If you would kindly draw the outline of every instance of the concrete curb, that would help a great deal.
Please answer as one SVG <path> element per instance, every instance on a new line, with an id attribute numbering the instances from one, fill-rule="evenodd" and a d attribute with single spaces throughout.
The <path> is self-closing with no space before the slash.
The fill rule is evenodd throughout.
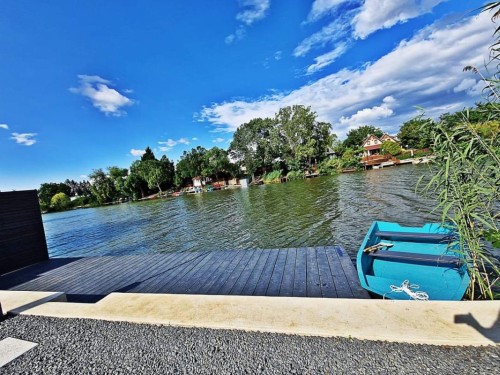
<path id="1" fill-rule="evenodd" d="M 443 301 L 408 301 L 270 297 L 187 295 L 112 293 L 95 304 L 86 304 L 55 302 L 46 302 L 27 309 L 10 311 L 16 314 L 66 318 L 83 318 L 116 321 L 218 329 L 231 329 L 329 337 L 349 337 L 366 340 L 377 340 L 438 345 L 468 346 L 495 345 L 500 344 L 500 301 L 453 302 Z M 5 292 L 0 292 L 1 302 L 8 301 Z"/>

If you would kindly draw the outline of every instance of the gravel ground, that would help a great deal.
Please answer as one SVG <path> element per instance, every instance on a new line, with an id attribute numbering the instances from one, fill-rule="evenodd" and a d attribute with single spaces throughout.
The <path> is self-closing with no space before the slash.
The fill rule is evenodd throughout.
<path id="1" fill-rule="evenodd" d="M 78 319 L 61 319 L 37 317 L 17 316 L 8 319 L 0 323 L 0 339 L 11 337 L 36 342 L 38 346 L 0 369 L 0 374 L 257 374 L 456 374 L 460 373 L 483 374 L 500 374 L 500 347 L 465 347 L 433 346 L 354 340 L 356 339 L 306 337 L 265 333 L 252 333 L 237 331 L 186 328 Z"/>

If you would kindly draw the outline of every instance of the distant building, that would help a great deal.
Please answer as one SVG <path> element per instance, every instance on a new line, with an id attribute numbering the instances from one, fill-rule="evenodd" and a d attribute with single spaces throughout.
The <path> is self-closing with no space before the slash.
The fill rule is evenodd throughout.
<path id="1" fill-rule="evenodd" d="M 396 137 L 389 135 L 385 133 L 379 138 L 374 135 L 368 135 L 365 139 L 362 144 L 363 149 L 364 149 L 363 153 L 363 157 L 366 157 L 376 155 L 380 155 L 381 147 L 384 142 L 389 141 L 399 143 Z"/>

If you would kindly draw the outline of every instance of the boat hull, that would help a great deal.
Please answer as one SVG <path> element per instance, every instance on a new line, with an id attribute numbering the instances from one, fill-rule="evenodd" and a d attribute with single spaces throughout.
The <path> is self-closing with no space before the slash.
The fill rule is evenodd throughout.
<path id="1" fill-rule="evenodd" d="M 398 290 L 406 280 L 413 286 L 409 291 L 416 292 L 425 292 L 430 300 L 461 300 L 470 282 L 470 278 L 467 271 L 466 256 L 459 251 L 459 246 L 455 239 L 453 231 L 436 224 L 426 224 L 421 227 L 403 227 L 396 223 L 384 222 L 374 222 L 367 234 L 357 254 L 357 270 L 361 285 L 370 292 L 391 299 L 414 299 L 416 295 Z M 365 249 L 381 243 L 389 245 L 367 253 Z"/>

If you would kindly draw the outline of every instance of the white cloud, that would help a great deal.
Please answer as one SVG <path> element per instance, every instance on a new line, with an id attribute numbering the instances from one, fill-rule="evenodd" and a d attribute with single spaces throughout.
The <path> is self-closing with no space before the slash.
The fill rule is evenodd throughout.
<path id="1" fill-rule="evenodd" d="M 244 0 L 241 2 L 244 9 L 236 15 L 236 19 L 241 22 L 248 26 L 249 26 L 255 22 L 264 18 L 270 6 L 270 0 Z"/>
<path id="2" fill-rule="evenodd" d="M 270 0 L 240 0 L 240 5 L 243 9 L 237 13 L 236 18 L 239 21 L 243 23 L 237 27 L 235 32 L 225 37 L 225 43 L 229 45 L 233 43 L 237 42 L 245 38 L 247 32 L 246 28 L 250 26 L 255 22 L 260 20 L 266 17 L 268 10 L 270 6 Z"/>
<path id="3" fill-rule="evenodd" d="M 475 79 L 471 78 L 465 78 L 452 90 L 455 92 L 459 92 L 466 91 L 473 88 L 477 83 Z"/>
<path id="4" fill-rule="evenodd" d="M 75 88 L 69 88 L 72 93 L 80 94 L 88 98 L 92 103 L 94 107 L 95 107 L 105 114 L 118 117 L 127 113 L 122 108 L 134 104 L 134 101 L 126 97 L 116 90 L 110 87 L 113 84 L 109 81 L 98 76 L 78 75 L 80 86 Z"/>
<path id="5" fill-rule="evenodd" d="M 8 130 L 9 128 L 7 124 L 0 124 L 0 128 L 3 129 L 4 129 Z"/>
<path id="6" fill-rule="evenodd" d="M 192 141 L 196 141 L 199 139 L 197 137 L 193 137 L 192 140 Z"/>
<path id="7" fill-rule="evenodd" d="M 86 175 L 81 175 L 78 177 L 82 180 L 89 180 L 89 177 Z"/>
<path id="8" fill-rule="evenodd" d="M 392 116 L 394 112 L 390 105 L 395 103 L 395 99 L 390 96 L 383 99 L 383 103 L 379 106 L 374 106 L 370 108 L 366 108 L 359 110 L 354 114 L 350 117 L 346 117 L 342 116 L 339 120 L 340 124 L 345 127 L 346 126 L 350 129 L 365 125 L 372 123 L 377 120 L 386 118 Z"/>
<path id="9" fill-rule="evenodd" d="M 172 147 L 176 145 L 177 145 L 178 142 L 172 139 L 168 139 L 167 141 L 159 141 L 158 144 L 162 144 L 168 146 L 168 147 Z"/>
<path id="10" fill-rule="evenodd" d="M 12 137 L 10 138 L 16 141 L 16 143 L 27 146 L 31 146 L 37 142 L 34 138 L 37 134 L 38 133 L 12 133 Z"/>
<path id="11" fill-rule="evenodd" d="M 225 139 L 223 138 L 218 137 L 218 138 L 212 140 L 213 143 L 221 143 L 225 141 Z"/>
<path id="12" fill-rule="evenodd" d="M 372 33 L 380 29 L 389 28 L 398 23 L 403 23 L 408 20 L 429 12 L 437 5 L 447 0 L 400 0 L 396 1 L 392 0 L 365 0 L 359 12 L 355 17 L 353 21 L 354 31 L 356 36 L 363 39 Z"/>
<path id="13" fill-rule="evenodd" d="M 244 26 L 240 26 L 233 34 L 228 35 L 225 39 L 225 43 L 228 44 L 228 45 L 234 43 L 232 42 L 237 42 L 243 39 L 246 35 L 246 30 Z"/>
<path id="14" fill-rule="evenodd" d="M 335 132 L 341 136 L 347 131 L 349 125 L 340 121 L 342 117 L 348 119 L 362 111 L 358 116 L 377 113 L 381 116 L 370 125 L 379 126 L 390 133 L 396 130 L 402 123 L 417 114 L 416 105 L 425 108 L 428 115 L 436 116 L 446 111 L 458 110 L 473 103 L 481 97 L 471 97 L 467 91 L 453 91 L 465 78 L 469 78 L 471 73 L 463 73 L 463 67 L 468 65 L 481 66 L 488 56 L 488 48 L 493 42 L 492 34 L 493 30 L 488 14 L 483 13 L 478 16 L 468 18 L 459 23 L 444 25 L 439 22 L 422 30 L 411 39 L 400 43 L 395 49 L 379 59 L 358 69 L 345 69 L 305 85 L 289 93 L 276 94 L 251 101 L 239 100 L 228 101 L 203 108 L 198 120 L 210 122 L 217 131 L 234 131 L 242 124 L 254 118 L 272 116 L 282 107 L 297 104 L 309 105 L 318 113 L 318 120 L 332 122 Z M 395 99 L 395 103 L 383 102 L 387 96 Z M 363 112 L 366 108 L 372 110 Z M 388 109 L 383 108 L 384 103 Z"/>
<path id="15" fill-rule="evenodd" d="M 143 155 L 145 152 L 145 150 L 135 149 L 131 149 L 130 152 L 131 155 L 135 157 L 139 157 Z"/>
<path id="16" fill-rule="evenodd" d="M 294 50 L 293 55 L 296 57 L 301 57 L 306 55 L 312 49 L 323 47 L 328 44 L 332 44 L 340 40 L 345 40 L 350 30 L 350 26 L 347 19 L 351 13 L 346 13 L 320 30 L 302 41 Z"/>
<path id="17" fill-rule="evenodd" d="M 169 139 L 166 141 L 159 141 L 158 144 L 162 145 L 166 145 L 164 146 L 160 146 L 159 149 L 164 152 L 169 151 L 175 146 L 179 144 L 183 144 L 187 145 L 191 144 L 188 138 L 183 137 L 178 140 Z"/>
<path id="18" fill-rule="evenodd" d="M 306 71 L 306 74 L 309 75 L 319 71 L 331 64 L 339 57 L 345 53 L 348 47 L 346 43 L 341 43 L 333 50 L 327 53 L 322 55 L 315 58 L 315 63 L 309 66 Z"/>
<path id="19" fill-rule="evenodd" d="M 274 58 L 274 59 L 278 61 L 282 59 L 282 51 L 277 51 L 276 53 L 275 51 Z"/>
<path id="20" fill-rule="evenodd" d="M 316 21 L 327 14 L 333 9 L 342 3 L 349 2 L 349 0 L 315 0 L 313 4 L 310 12 L 307 18 L 308 22 Z"/>

